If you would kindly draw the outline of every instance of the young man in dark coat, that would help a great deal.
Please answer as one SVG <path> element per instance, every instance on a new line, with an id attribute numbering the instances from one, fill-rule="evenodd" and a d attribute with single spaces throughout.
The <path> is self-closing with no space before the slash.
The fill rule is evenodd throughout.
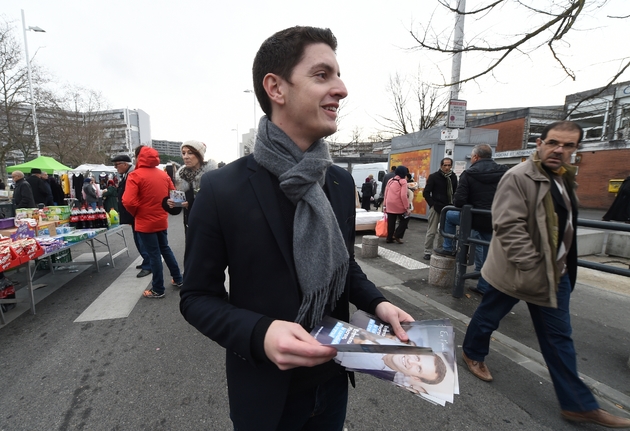
<path id="1" fill-rule="evenodd" d="M 400 321 L 412 321 L 411 316 L 388 302 L 364 274 L 354 259 L 355 185 L 349 173 L 333 164 L 323 138 L 335 133 L 338 103 L 347 95 L 335 54 L 336 40 L 330 30 L 308 27 L 293 27 L 277 33 L 263 43 L 254 60 L 254 91 L 266 115 L 261 119 L 253 154 L 204 175 L 189 219 L 184 278 L 180 307 L 185 318 L 202 333 L 226 348 L 226 368 L 231 419 L 238 431 L 292 429 L 342 430 L 346 412 L 348 388 L 346 371 L 333 361 L 336 351 L 317 342 L 308 332 L 325 314 L 347 322 L 350 302 L 390 323 L 403 341 L 409 339 L 400 326 Z M 224 284 L 226 266 L 230 276 L 229 297 Z"/>

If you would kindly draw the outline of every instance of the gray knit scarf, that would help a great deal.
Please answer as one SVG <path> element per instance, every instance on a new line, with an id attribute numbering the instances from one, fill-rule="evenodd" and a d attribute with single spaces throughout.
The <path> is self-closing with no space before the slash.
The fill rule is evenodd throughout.
<path id="1" fill-rule="evenodd" d="M 323 189 L 326 171 L 332 162 L 325 142 L 321 139 L 312 144 L 305 153 L 279 128 L 265 116 L 260 121 L 253 154 L 256 161 L 265 168 L 278 177 L 281 190 L 296 207 L 293 226 L 293 254 L 298 280 L 302 294 L 302 302 L 295 321 L 310 328 L 319 322 L 323 316 L 327 303 L 333 308 L 344 289 L 349 263 L 349 257 L 343 237 L 335 216 Z"/>
<path id="2" fill-rule="evenodd" d="M 453 204 L 453 193 L 452 182 L 450 178 L 453 172 L 451 171 L 450 170 L 447 174 L 441 170 L 440 169 L 440 173 L 445 177 L 447 185 L 447 194 L 449 202 L 449 204 Z"/>

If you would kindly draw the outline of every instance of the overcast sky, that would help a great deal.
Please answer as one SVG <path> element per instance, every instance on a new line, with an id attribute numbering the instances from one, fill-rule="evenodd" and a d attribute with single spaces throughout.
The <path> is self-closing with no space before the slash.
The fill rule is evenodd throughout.
<path id="1" fill-rule="evenodd" d="M 262 41 L 278 30 L 295 25 L 308 25 L 331 28 L 339 42 L 338 59 L 349 94 L 337 140 L 348 141 L 353 127 L 359 126 L 365 139 L 380 128 L 376 122 L 382 115 L 393 115 L 386 87 L 391 74 L 415 75 L 420 68 L 425 81 L 442 82 L 441 74 L 450 78 L 451 60 L 445 54 L 431 56 L 407 49 L 415 46 L 408 30 L 433 22 L 430 29 L 436 33 L 451 32 L 455 17 L 442 14 L 436 0 L 347 0 L 335 2 L 304 2 L 293 0 L 234 0 L 227 2 L 200 0 L 107 0 L 2 0 L 0 14 L 14 24 L 18 41 L 23 42 L 20 10 L 24 9 L 27 26 L 41 26 L 47 33 L 27 32 L 29 51 L 37 63 L 51 73 L 60 84 L 67 83 L 100 91 L 111 108 L 142 109 L 150 115 L 152 138 L 177 141 L 199 139 L 209 145 L 207 157 L 226 162 L 236 158 L 237 127 L 240 135 L 254 127 L 254 118 L 263 114 L 257 104 L 254 113 L 254 96 L 243 91 L 252 88 L 251 67 L 254 56 Z M 565 95 L 601 86 L 619 69 L 622 57 L 629 56 L 627 42 L 630 38 L 628 21 L 604 19 L 606 15 L 629 15 L 630 6 L 626 0 L 610 0 L 603 10 L 589 11 L 576 25 L 578 32 L 558 48 L 577 75 L 577 81 L 566 80 L 548 51 L 543 49 L 530 56 L 519 54 L 497 70 L 493 77 L 464 85 L 459 98 L 468 101 L 468 109 L 561 105 Z M 467 18 L 466 39 L 503 38 L 536 19 L 530 14 L 514 10 L 508 3 L 491 23 Z M 487 57 L 463 58 L 463 75 L 487 61 Z M 552 0 L 525 0 L 534 5 L 549 4 Z M 482 0 L 468 0 L 468 11 Z M 621 80 L 630 80 L 630 74 L 626 73 Z"/>

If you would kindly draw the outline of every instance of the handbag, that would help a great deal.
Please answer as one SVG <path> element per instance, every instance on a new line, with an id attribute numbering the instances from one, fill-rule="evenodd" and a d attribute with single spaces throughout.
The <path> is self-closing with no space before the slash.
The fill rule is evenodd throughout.
<path id="1" fill-rule="evenodd" d="M 383 218 L 377 221 L 376 224 L 375 228 L 375 232 L 378 237 L 383 237 L 381 238 L 387 237 L 387 213 L 383 213 Z"/>

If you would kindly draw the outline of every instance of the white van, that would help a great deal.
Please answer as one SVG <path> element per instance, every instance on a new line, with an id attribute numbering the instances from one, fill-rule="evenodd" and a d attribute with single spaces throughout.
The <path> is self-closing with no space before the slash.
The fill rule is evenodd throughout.
<path id="1" fill-rule="evenodd" d="M 377 191 L 374 198 L 375 200 L 379 199 L 381 190 L 383 177 L 385 176 L 388 171 L 388 162 L 375 162 L 377 163 L 359 164 L 353 165 L 351 174 L 354 180 L 359 197 L 362 197 L 361 188 L 367 177 L 371 174 L 377 182 Z"/>

